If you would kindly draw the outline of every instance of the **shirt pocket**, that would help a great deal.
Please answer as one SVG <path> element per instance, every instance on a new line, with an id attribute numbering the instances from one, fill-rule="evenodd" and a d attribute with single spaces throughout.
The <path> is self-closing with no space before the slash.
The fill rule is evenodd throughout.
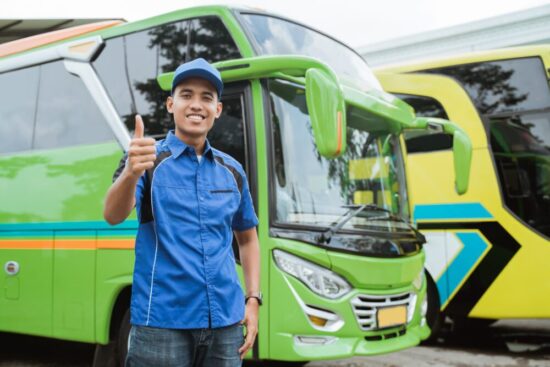
<path id="1" fill-rule="evenodd" d="M 223 214 L 228 214 L 232 215 L 238 208 L 240 200 L 240 194 L 236 188 L 230 187 L 216 187 L 210 188 L 208 190 L 209 205 L 212 210 L 222 210 Z"/>

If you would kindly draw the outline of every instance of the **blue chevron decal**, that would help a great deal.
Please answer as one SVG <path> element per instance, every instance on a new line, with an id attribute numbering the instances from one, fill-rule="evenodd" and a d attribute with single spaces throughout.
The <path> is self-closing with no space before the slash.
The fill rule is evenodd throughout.
<path id="1" fill-rule="evenodd" d="M 467 278 L 491 247 L 491 245 L 483 236 L 476 232 L 454 232 L 452 231 L 463 245 L 462 248 L 441 275 L 436 281 L 436 285 L 440 296 L 440 304 L 443 309 L 455 293 L 456 293 Z M 458 204 L 446 204 L 416 205 L 414 209 L 414 221 L 448 221 L 480 219 L 489 219 L 493 218 L 490 212 L 485 209 L 480 203 L 462 203 Z"/>
<path id="2" fill-rule="evenodd" d="M 464 246 L 442 275 L 437 282 L 437 286 L 440 297 L 440 303 L 443 308 L 464 282 L 475 267 L 492 246 L 478 233 L 472 232 L 455 232 L 455 234 Z M 443 283 L 447 281 L 447 286 Z"/>

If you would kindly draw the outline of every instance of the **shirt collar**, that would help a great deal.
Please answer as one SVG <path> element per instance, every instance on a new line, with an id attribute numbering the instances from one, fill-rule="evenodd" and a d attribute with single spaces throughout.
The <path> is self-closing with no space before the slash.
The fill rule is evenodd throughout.
<path id="1" fill-rule="evenodd" d="M 173 130 L 170 130 L 167 135 L 166 142 L 174 158 L 177 158 L 183 153 L 187 150 L 192 153 L 196 155 L 194 148 L 188 145 L 176 136 Z M 213 160 L 214 156 L 213 150 L 210 145 L 208 139 L 206 139 L 204 148 L 203 155 Z"/>

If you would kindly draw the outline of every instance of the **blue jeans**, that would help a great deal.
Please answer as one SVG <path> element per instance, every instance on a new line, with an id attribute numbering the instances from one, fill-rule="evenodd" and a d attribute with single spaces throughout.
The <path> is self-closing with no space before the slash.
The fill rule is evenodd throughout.
<path id="1" fill-rule="evenodd" d="M 174 366 L 183 367 L 241 367 L 242 363 L 238 350 L 244 343 L 243 326 L 236 324 L 227 327 L 212 329 L 165 329 L 141 326 L 132 326 L 130 333 L 128 354 L 126 361 L 126 367 L 170 367 Z"/>

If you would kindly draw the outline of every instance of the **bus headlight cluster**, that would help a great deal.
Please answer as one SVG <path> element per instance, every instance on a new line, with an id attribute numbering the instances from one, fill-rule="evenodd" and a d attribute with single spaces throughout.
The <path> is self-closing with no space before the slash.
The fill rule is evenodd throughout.
<path id="1" fill-rule="evenodd" d="M 286 273 L 293 276 L 301 281 L 310 289 L 315 293 L 326 298 L 335 299 L 340 297 L 350 292 L 351 287 L 347 281 L 342 277 L 327 269 L 288 253 L 280 250 L 273 250 L 275 262 L 280 269 Z"/>

